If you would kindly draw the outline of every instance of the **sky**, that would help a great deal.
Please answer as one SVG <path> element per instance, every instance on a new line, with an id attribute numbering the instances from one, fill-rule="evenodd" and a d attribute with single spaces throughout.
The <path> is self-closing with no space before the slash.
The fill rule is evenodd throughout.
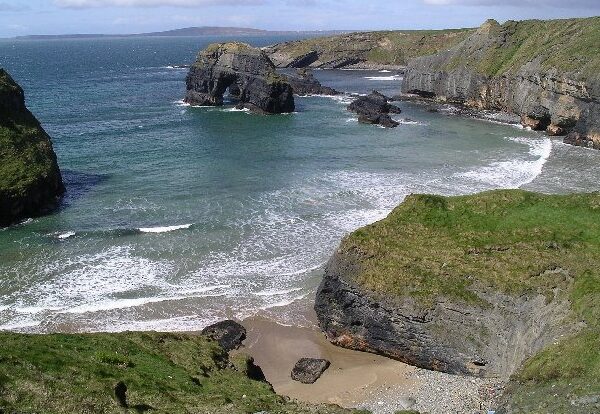
<path id="1" fill-rule="evenodd" d="M 64 34 L 87 33 L 124 34 L 158 31 L 195 26 L 230 26 L 277 30 L 368 30 L 391 29 L 434 29 L 478 26 L 490 17 L 500 21 L 535 18 L 546 19 L 552 18 L 600 16 L 600 0 L 0 0 L 0 38 L 31 34 Z"/>

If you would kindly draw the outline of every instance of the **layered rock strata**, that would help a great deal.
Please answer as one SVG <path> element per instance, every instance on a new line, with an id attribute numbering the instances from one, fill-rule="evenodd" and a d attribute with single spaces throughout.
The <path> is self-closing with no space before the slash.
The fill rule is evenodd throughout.
<path id="1" fill-rule="evenodd" d="M 545 131 L 550 135 L 568 136 L 564 142 L 600 149 L 600 49 L 596 34 L 600 28 L 600 18 L 553 21 L 510 21 L 502 25 L 492 20 L 488 21 L 462 42 L 448 50 L 433 55 L 416 58 L 408 64 L 402 88 L 403 92 L 416 94 L 428 99 L 463 105 L 474 109 L 504 111 L 520 115 L 522 125 L 534 130 Z"/>

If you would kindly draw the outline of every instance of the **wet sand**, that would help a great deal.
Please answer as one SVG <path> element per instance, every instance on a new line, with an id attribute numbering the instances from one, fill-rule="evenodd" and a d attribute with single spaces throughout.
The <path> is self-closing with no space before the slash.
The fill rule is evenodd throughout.
<path id="1" fill-rule="evenodd" d="M 269 320 L 260 318 L 251 318 L 243 322 L 248 332 L 243 351 L 254 357 L 255 361 L 263 370 L 267 379 L 278 394 L 302 401 L 314 403 L 331 403 L 350 408 L 364 405 L 372 401 L 374 397 L 386 389 L 410 389 L 415 387 L 417 379 L 413 376 L 415 368 L 397 361 L 371 354 L 343 349 L 331 345 L 317 329 L 283 326 Z M 324 358 L 331 361 L 331 366 L 315 384 L 306 385 L 292 380 L 290 374 L 295 363 L 302 357 Z"/>

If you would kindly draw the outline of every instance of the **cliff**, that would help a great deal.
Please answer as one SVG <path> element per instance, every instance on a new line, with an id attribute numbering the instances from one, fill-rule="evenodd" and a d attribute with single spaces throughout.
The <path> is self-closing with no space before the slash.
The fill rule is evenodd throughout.
<path id="1" fill-rule="evenodd" d="M 384 220 L 361 229 L 346 237 L 328 264 L 315 303 L 319 324 L 331 342 L 342 347 L 381 354 L 424 368 L 458 374 L 512 379 L 504 399 L 503 412 L 588 412 L 595 400 L 589 396 L 600 395 L 600 385 L 592 379 L 600 370 L 600 354 L 595 350 L 577 354 L 567 350 L 585 349 L 600 340 L 600 297 L 595 287 L 600 280 L 597 264 L 600 259 L 600 194 L 554 196 L 512 190 L 489 192 L 471 196 L 451 197 L 411 195 Z M 548 399 L 558 385 L 563 388 L 558 398 Z M 577 400 L 581 410 L 571 411 L 571 400 Z M 549 411 L 536 411 L 540 406 L 555 407 Z"/>
<path id="2" fill-rule="evenodd" d="M 0 332 L 0 412 L 11 413 L 171 413 L 238 414 L 265 412 L 285 414 L 350 414 L 358 412 L 333 406 L 320 406 L 291 402 L 275 394 L 252 359 L 242 354 L 228 355 L 218 344 L 202 336 L 164 333 L 120 333 L 29 335 Z"/>
<path id="3" fill-rule="evenodd" d="M 458 29 L 454 30 L 440 30 L 361 32 L 304 40 L 281 43 L 265 48 L 266 52 L 277 67 L 286 68 L 292 67 L 297 68 L 306 67 L 330 69 L 343 68 L 379 69 L 404 67 L 411 58 L 431 54 L 448 48 L 460 42 L 470 33 L 472 29 Z"/>
<path id="4" fill-rule="evenodd" d="M 223 97 L 226 91 L 238 102 L 240 107 L 244 107 L 259 113 L 270 114 L 293 112 L 295 107 L 292 88 L 287 79 L 283 76 L 277 74 L 274 66 L 264 51 L 243 43 L 224 43 L 210 45 L 198 55 L 198 59 L 191 67 L 186 80 L 187 90 L 185 101 L 193 105 L 206 106 L 218 106 L 223 104 Z"/>
<path id="5" fill-rule="evenodd" d="M 23 91 L 4 69 L 0 69 L 0 227 L 9 225 L 25 218 L 39 216 L 55 208 L 59 198 L 64 193 L 64 188 L 56 157 L 49 137 L 36 119 L 26 107 Z"/>
<path id="6" fill-rule="evenodd" d="M 488 21 L 463 41 L 450 49 L 433 55 L 416 58 L 408 66 L 402 88 L 403 92 L 414 93 L 443 102 L 462 104 L 472 108 L 505 111 L 521 116 L 523 125 L 536 130 L 543 130 L 552 135 L 571 135 L 564 141 L 600 149 L 600 17 L 595 18 L 542 21 L 535 20 L 518 22 L 510 21 L 502 25 L 492 20 Z"/>

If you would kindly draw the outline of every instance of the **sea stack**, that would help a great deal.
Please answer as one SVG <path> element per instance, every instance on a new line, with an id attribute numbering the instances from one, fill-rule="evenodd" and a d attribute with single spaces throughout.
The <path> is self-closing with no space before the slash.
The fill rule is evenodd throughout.
<path id="1" fill-rule="evenodd" d="M 38 121 L 26 107 L 23 89 L 18 85 L 4 69 L 0 69 L 0 227 L 7 226 L 26 218 L 40 216 L 56 208 L 59 200 L 65 189 L 50 138 Z"/>
<path id="2" fill-rule="evenodd" d="M 277 73 L 275 67 L 264 51 L 244 43 L 233 42 L 210 45 L 198 55 L 198 59 L 191 67 L 186 81 L 187 87 L 185 102 L 192 105 L 207 106 L 223 106 L 223 96 L 228 89 L 233 99 L 239 102 L 238 106 L 249 109 L 254 112 L 264 114 L 276 114 L 294 112 L 295 106 L 292 87 L 285 77 Z"/>

